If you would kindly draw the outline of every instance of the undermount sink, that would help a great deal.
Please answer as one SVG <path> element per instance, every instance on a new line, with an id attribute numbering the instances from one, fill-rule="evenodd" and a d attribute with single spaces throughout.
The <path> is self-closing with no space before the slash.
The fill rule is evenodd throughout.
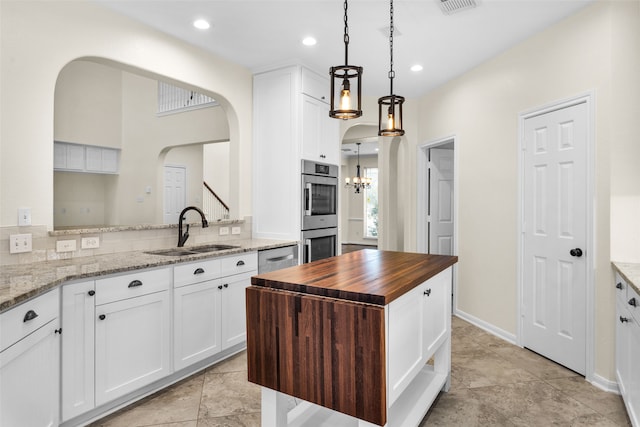
<path id="1" fill-rule="evenodd" d="M 238 246 L 218 244 L 210 244 L 212 245 L 207 245 L 184 248 L 174 248 L 151 251 L 144 252 L 153 255 L 170 256 L 184 256 L 218 251 L 236 248 L 240 247 Z"/>

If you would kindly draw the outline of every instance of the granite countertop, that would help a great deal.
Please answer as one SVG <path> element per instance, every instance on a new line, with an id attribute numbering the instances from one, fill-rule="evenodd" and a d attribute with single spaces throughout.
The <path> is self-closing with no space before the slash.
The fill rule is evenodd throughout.
<path id="1" fill-rule="evenodd" d="M 640 264 L 638 263 L 611 262 L 615 269 L 623 278 L 636 292 L 640 294 Z"/>
<path id="2" fill-rule="evenodd" d="M 93 256 L 81 257 L 63 260 L 38 262 L 27 264 L 1 266 L 0 277 L 0 313 L 22 302 L 39 295 L 65 282 L 78 279 L 89 278 L 147 268 L 159 267 L 196 260 L 293 245 L 299 242 L 293 241 L 258 239 L 219 242 L 239 247 L 220 251 L 182 256 L 168 256 L 148 254 L 143 251 L 133 251 Z"/>

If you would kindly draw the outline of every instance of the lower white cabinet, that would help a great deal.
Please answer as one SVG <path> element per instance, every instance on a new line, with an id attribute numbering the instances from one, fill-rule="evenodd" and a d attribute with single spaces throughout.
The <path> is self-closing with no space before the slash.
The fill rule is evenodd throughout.
<path id="1" fill-rule="evenodd" d="M 245 291 L 251 284 L 251 276 L 258 272 L 254 272 L 230 276 L 223 279 L 221 298 L 222 305 L 221 316 L 222 350 L 242 342 L 246 341 L 246 306 Z"/>
<path id="2" fill-rule="evenodd" d="M 194 363 L 216 354 L 221 350 L 221 330 L 220 326 L 221 306 L 221 282 L 217 280 L 210 280 L 178 288 L 174 289 L 174 365 L 176 371 L 184 368 Z"/>
<path id="3" fill-rule="evenodd" d="M 640 298 L 637 294 L 620 275 L 616 275 L 616 353 L 615 357 L 616 363 L 616 375 L 619 389 L 624 401 L 629 417 L 633 426 L 640 426 L 640 369 L 634 369 L 640 349 L 640 316 L 635 312 L 640 304 Z"/>
<path id="4" fill-rule="evenodd" d="M 95 394 L 96 404 L 100 405 L 138 389 L 170 374 L 170 328 L 171 322 L 170 299 L 168 290 L 96 306 L 95 347 Z"/>
<path id="5" fill-rule="evenodd" d="M 423 283 L 404 295 L 390 303 L 388 308 L 389 328 L 388 338 L 389 376 L 389 405 L 393 404 L 402 394 L 421 370 L 429 359 L 448 337 L 450 317 L 451 269 L 447 269 Z"/>
<path id="6" fill-rule="evenodd" d="M 59 323 L 59 295 L 57 289 L 2 314 L 0 322 L 3 328 L 20 329 L 27 323 L 38 324 L 38 328 L 11 343 L 4 342 L 0 350 L 0 426 L 18 426 L 41 427 L 57 426 L 59 421 L 59 372 L 60 350 Z M 55 312 L 55 317 L 46 316 L 46 311 Z M 39 306 L 40 301 L 44 304 Z"/>
<path id="7" fill-rule="evenodd" d="M 61 413 L 62 421 L 68 420 L 94 408 L 95 404 L 94 391 L 94 349 L 95 337 L 94 330 L 95 308 L 95 282 L 92 280 L 84 282 L 65 285 L 62 289 L 62 326 L 63 330 L 62 339 Z"/>

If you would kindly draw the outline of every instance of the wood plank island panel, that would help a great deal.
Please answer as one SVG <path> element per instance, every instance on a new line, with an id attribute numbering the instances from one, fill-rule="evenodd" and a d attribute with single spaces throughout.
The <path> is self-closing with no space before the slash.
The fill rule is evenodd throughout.
<path id="1" fill-rule="evenodd" d="M 385 316 L 383 307 L 258 287 L 247 288 L 247 349 L 249 381 L 338 411 L 378 425 L 383 425 L 387 423 L 385 337 Z"/>
<path id="2" fill-rule="evenodd" d="M 384 306 L 426 280 L 456 263 L 458 259 L 456 256 L 447 256 L 365 249 L 286 269 L 254 276 L 251 281 L 253 285 L 323 296 Z"/>

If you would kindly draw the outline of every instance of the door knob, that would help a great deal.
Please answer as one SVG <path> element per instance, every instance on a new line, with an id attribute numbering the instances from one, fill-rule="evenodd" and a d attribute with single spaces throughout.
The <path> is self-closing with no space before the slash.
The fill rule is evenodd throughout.
<path id="1" fill-rule="evenodd" d="M 580 248 L 570 249 L 570 255 L 576 257 L 580 257 L 583 255 L 583 251 Z"/>

